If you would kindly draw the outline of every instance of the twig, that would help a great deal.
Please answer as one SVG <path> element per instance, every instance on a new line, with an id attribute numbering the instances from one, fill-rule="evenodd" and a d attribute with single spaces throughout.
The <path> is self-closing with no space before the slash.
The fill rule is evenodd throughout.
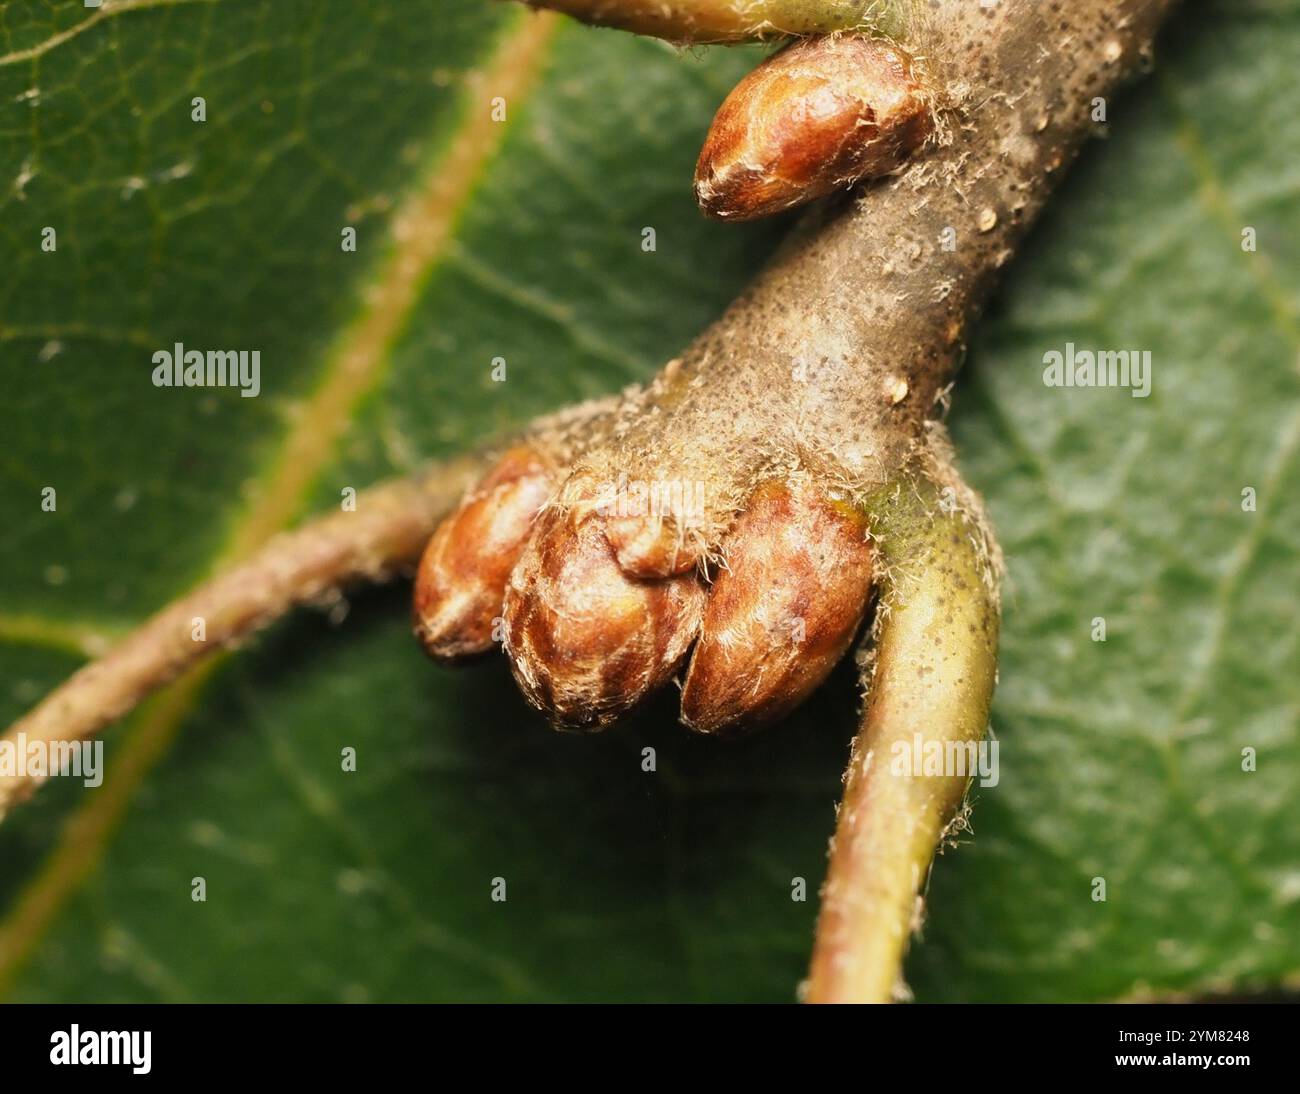
<path id="1" fill-rule="evenodd" d="M 357 495 L 355 509 L 320 517 L 273 539 L 246 558 L 158 612 L 99 659 L 84 666 L 8 729 L 1 740 L 52 743 L 89 738 L 136 706 L 144 698 L 200 662 L 274 621 L 294 606 L 317 601 L 351 580 L 381 581 L 415 559 L 443 512 L 454 503 L 482 461 L 477 457 L 461 457 L 451 462 L 435 464 L 416 476 L 379 485 Z M 41 777 L 9 774 L 0 778 L 0 817 L 35 790 Z"/>
<path id="2" fill-rule="evenodd" d="M 836 276 L 854 283 L 858 307 L 844 315 L 822 308 L 842 324 L 860 324 L 851 359 L 881 368 L 882 359 L 903 372 L 912 389 L 924 389 L 923 413 L 943 395 L 967 325 L 993 287 L 997 274 L 1091 129 L 1090 107 L 1148 62 L 1154 35 L 1174 0 L 1076 0 L 1060 6 L 1013 0 L 981 5 L 940 1 L 917 32 L 938 88 L 948 125 L 933 156 L 888 187 L 868 193 L 854 210 L 826 223 L 808 243 L 817 279 L 802 278 L 799 288 L 831 287 Z M 906 777 L 890 774 L 895 744 L 923 750 L 929 744 L 978 741 L 984 730 L 995 671 L 996 598 L 977 575 L 980 559 L 971 539 L 954 533 L 954 513 L 935 522 L 940 538 L 929 544 L 904 587 L 892 590 L 878 634 L 877 659 L 863 725 L 853 751 L 825 886 L 807 998 L 811 1001 L 888 1001 L 901 982 L 901 960 L 919 912 L 917 903 L 936 847 L 959 805 L 967 780 L 963 775 Z M 883 276 L 862 255 L 886 257 Z M 946 236 L 951 254 L 935 243 Z"/>
<path id="3" fill-rule="evenodd" d="M 861 729 L 853 745 L 837 822 L 805 998 L 808 1002 L 886 1002 L 896 997 L 902 958 L 919 916 L 919 896 L 937 846 L 961 804 L 970 777 L 977 769 L 976 748 L 985 731 L 996 675 L 999 596 L 980 520 L 958 512 L 934 516 L 912 495 L 901 492 L 891 505 L 894 513 L 872 513 L 889 566 L 888 589 L 882 594 L 874 643 L 874 670 Z"/>
<path id="4" fill-rule="evenodd" d="M 748 407 L 757 402 L 793 408 L 878 485 L 933 453 L 934 416 L 964 348 L 967 326 L 1066 165 L 1092 128 L 1091 104 L 1140 67 L 1172 0 L 998 0 L 908 3 L 907 46 L 930 67 L 940 124 L 936 146 L 905 173 L 809 216 L 747 294 L 683 356 L 675 371 L 689 392 L 673 410 L 705 462 L 723 461 L 744 430 L 712 428 L 720 421 L 744 424 Z M 992 593 L 977 580 L 978 554 L 967 557 L 950 515 L 929 524 L 938 538 L 911 571 L 903 565 L 879 633 L 877 673 L 840 813 L 808 997 L 815 1000 L 887 999 L 894 986 L 926 868 L 965 784 L 960 776 L 904 781 L 880 767 L 886 751 L 919 730 L 923 741 L 976 740 L 983 731 L 992 676 Z M 443 469 L 420 483 L 385 487 L 363 497 L 357 514 L 337 514 L 292 533 L 157 616 L 104 659 L 82 670 L 9 731 L 47 739 L 89 736 L 198 659 L 350 577 L 373 577 L 414 556 L 440 508 L 454 498 L 459 474 Z M 738 361 L 750 379 L 757 361 L 771 382 L 759 388 L 739 382 L 729 402 L 718 394 Z M 32 786 L 17 780 L 0 787 L 0 811 Z M 619 0 L 593 5 L 591 20 L 615 23 Z M 195 616 L 206 618 L 206 643 L 190 639 Z M 815 384 L 797 378 L 808 361 L 815 365 Z M 950 629 L 955 619 L 966 619 L 976 631 Z M 708 366 L 709 382 L 689 383 Z M 637 0 L 628 10 L 656 9 Z M 917 676 L 929 655 L 931 674 Z"/>
<path id="5" fill-rule="evenodd" d="M 684 44 L 724 43 L 779 38 L 788 35 L 817 35 L 851 28 L 868 30 L 897 36 L 906 24 L 907 10 L 916 5 L 914 0 L 745 0 L 744 4 L 731 0 L 522 0 L 531 7 L 556 10 L 588 24 L 613 27 Z"/>

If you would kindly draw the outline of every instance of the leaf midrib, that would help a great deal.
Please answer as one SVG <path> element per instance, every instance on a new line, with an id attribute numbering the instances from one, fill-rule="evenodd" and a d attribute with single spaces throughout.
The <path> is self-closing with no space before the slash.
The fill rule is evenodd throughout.
<path id="1" fill-rule="evenodd" d="M 400 335 L 427 276 L 440 259 L 460 213 L 504 137 L 506 126 L 492 121 L 487 111 L 473 109 L 486 87 L 516 103 L 526 96 L 540 69 L 558 21 L 554 15 L 528 13 L 507 23 L 487 61 L 464 78 L 461 125 L 416 181 L 390 221 L 391 246 L 368 284 L 357 291 L 364 306 L 333 346 L 315 389 L 291 424 L 275 456 L 256 478 L 253 500 L 235 519 L 214 567 L 221 568 L 248 555 L 295 519 L 308 498 L 309 491 L 335 452 L 359 402 L 382 377 L 393 341 Z M 55 845 L 0 924 L 0 997 L 9 991 L 17 972 L 68 898 L 95 867 L 143 780 L 165 755 L 181 724 L 192 712 L 208 680 L 231 654 L 219 654 L 192 669 L 158 697 L 118 744 L 116 765 L 106 773 L 103 786 L 69 817 Z M 128 0 L 108 13 L 173 3 L 179 0 Z M 84 31 L 93 20 L 77 25 Z"/>

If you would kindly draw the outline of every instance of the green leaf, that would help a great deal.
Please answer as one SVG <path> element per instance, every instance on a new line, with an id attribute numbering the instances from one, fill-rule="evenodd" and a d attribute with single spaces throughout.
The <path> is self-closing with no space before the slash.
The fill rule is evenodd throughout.
<path id="1" fill-rule="evenodd" d="M 4 513 L 0 717 L 16 717 L 92 652 L 259 537 L 385 475 L 476 443 L 542 411 L 646 377 L 722 308 L 764 258 L 780 228 L 707 225 L 692 208 L 689 173 L 712 110 L 756 56 L 752 51 L 677 52 L 653 41 L 554 23 L 479 0 L 106 2 L 104 9 L 18 0 L 0 8 L 0 226 L 8 275 L 0 292 L 0 499 Z M 935 865 L 926 930 L 907 971 L 919 999 L 1094 999 L 1280 985 L 1300 972 L 1300 836 L 1291 816 L 1300 775 L 1298 640 L 1289 604 L 1300 573 L 1300 499 L 1291 487 L 1300 435 L 1299 8 L 1221 3 L 1193 5 L 1163 47 L 1156 76 L 1108 106 L 1110 139 L 1093 143 L 1011 271 L 959 381 L 952 423 L 966 470 L 988 498 L 1008 560 L 1004 652 L 995 715 L 1002 779 L 977 793 L 971 837 Z M 428 665 L 408 635 L 404 588 L 286 620 L 198 686 L 166 695 L 106 734 L 104 787 L 57 780 L 0 827 L 0 988 L 18 1000 L 790 999 L 803 972 L 853 714 L 854 680 L 846 666 L 799 717 L 737 746 L 692 739 L 677 727 L 670 696 L 602 738 L 559 737 L 527 710 L 497 662 L 454 673 Z M 1042 354 L 1066 344 L 1153 351 L 1153 394 L 1044 387 Z M 261 350 L 261 393 L 153 387 L 151 354 L 174 345 Z M 57 488 L 57 511 L 41 511 L 43 487 Z"/>

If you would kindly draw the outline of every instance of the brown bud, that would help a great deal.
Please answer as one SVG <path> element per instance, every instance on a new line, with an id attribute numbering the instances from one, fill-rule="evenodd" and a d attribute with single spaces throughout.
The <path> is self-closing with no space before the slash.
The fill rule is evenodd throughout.
<path id="1" fill-rule="evenodd" d="M 713 583 L 682 697 L 682 721 L 698 732 L 713 733 L 770 722 L 800 704 L 825 678 L 848 647 L 863 617 L 871 584 L 871 552 L 862 515 L 848 506 L 831 502 L 809 486 L 769 483 L 759 488 L 729 534 L 726 546 L 726 564 Z"/>
<path id="2" fill-rule="evenodd" d="M 501 615 L 506 582 L 526 543 L 535 518 L 550 496 L 553 480 L 547 464 L 532 448 L 521 445 L 507 451 L 483 480 L 467 494 L 459 506 L 437 529 L 420 559 L 414 590 L 414 631 L 429 655 L 439 660 L 454 661 L 486 652 L 494 646 L 493 620 Z"/>
<path id="3" fill-rule="evenodd" d="M 763 62 L 734 88 L 718 111 L 700 154 L 695 175 L 695 194 L 703 212 L 718 219 L 742 221 L 770 215 L 821 197 L 866 178 L 887 174 L 899 167 L 930 133 L 932 126 L 928 97 L 915 77 L 908 55 L 878 40 L 853 33 L 800 40 Z"/>
<path id="4" fill-rule="evenodd" d="M 674 506 L 674 492 L 671 484 L 628 483 L 626 479 L 601 481 L 593 471 L 585 468 L 572 473 L 561 488 L 559 500 L 575 520 L 598 519 L 621 567 L 630 576 L 642 578 L 662 578 L 686 573 L 696 566 L 702 549 L 702 540 L 689 534 L 696 524 L 692 511 L 685 510 L 685 505 L 702 505 L 703 483 L 680 488 L 675 493 L 683 504 Z"/>
<path id="5" fill-rule="evenodd" d="M 542 514 L 538 530 L 511 576 L 505 598 L 506 642 L 516 679 L 529 700 L 563 726 L 598 729 L 613 720 L 671 677 L 688 650 L 698 627 L 705 592 L 693 574 L 653 582 L 629 578 L 618 565 L 599 516 L 580 516 L 556 506 Z"/>
<path id="6" fill-rule="evenodd" d="M 623 570 L 633 576 L 647 578 L 665 577 L 685 573 L 694 568 L 699 558 L 698 546 L 682 534 L 674 519 L 654 516 L 610 516 L 605 523 L 605 532 Z"/>

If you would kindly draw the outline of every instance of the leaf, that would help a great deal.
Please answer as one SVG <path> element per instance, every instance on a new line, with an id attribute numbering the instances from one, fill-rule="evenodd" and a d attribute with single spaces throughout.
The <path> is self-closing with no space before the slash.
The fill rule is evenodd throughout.
<path id="1" fill-rule="evenodd" d="M 645 377 L 721 309 L 765 256 L 778 229 L 709 226 L 691 207 L 690 168 L 711 111 L 755 58 L 751 50 L 680 54 L 649 40 L 532 19 L 503 5 L 178 0 L 108 5 L 9 3 L 0 19 L 0 223 L 10 275 L 0 296 L 3 566 L 0 715 L 15 717 L 93 651 L 262 535 L 427 456 L 460 450 L 544 410 Z M 1011 271 L 958 386 L 952 424 L 967 471 L 987 495 L 1010 564 L 996 728 L 1001 782 L 976 793 L 973 837 L 939 860 L 908 978 L 919 999 L 1092 999 L 1278 985 L 1300 970 L 1300 834 L 1289 818 L 1300 771 L 1296 634 L 1286 591 L 1296 588 L 1300 252 L 1297 248 L 1300 52 L 1295 4 L 1195 5 L 1165 45 L 1156 77 L 1109 105 L 1110 139 L 1093 143 Z M 500 663 L 452 673 L 428 665 L 409 638 L 402 587 L 282 623 L 200 683 L 165 695 L 106 736 L 103 788 L 59 780 L 0 828 L 0 985 L 16 1000 L 790 999 L 803 972 L 853 714 L 847 666 L 798 718 L 737 746 L 693 739 L 676 727 L 671 697 L 600 739 L 556 736 L 525 708 Z M 261 350 L 261 394 L 153 387 L 151 353 L 175 344 Z M 1042 354 L 1065 345 L 1152 350 L 1153 394 L 1044 387 Z M 506 121 L 492 122 L 490 102 L 505 87 Z M 357 228 L 357 252 L 339 247 L 344 226 Z M 40 250 L 43 227 L 56 227 L 58 250 Z M 208 121 L 191 121 L 193 96 L 205 97 Z M 1257 229 L 1258 251 L 1241 251 L 1244 226 Z M 44 486 L 57 487 L 57 512 L 40 507 Z M 1257 749 L 1258 771 L 1241 771 L 1244 747 Z M 419 229 L 391 242 L 393 218 Z"/>

